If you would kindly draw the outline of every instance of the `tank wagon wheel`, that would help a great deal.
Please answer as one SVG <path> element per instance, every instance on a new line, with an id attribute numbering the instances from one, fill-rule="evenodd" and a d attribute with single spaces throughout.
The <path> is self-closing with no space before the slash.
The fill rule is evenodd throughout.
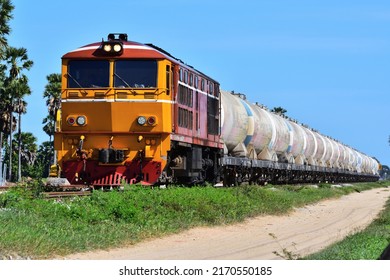
<path id="1" fill-rule="evenodd" d="M 223 179 L 223 185 L 227 187 L 232 187 L 240 185 L 238 183 L 237 174 L 235 166 L 231 167 L 226 167 L 224 168 Z"/>

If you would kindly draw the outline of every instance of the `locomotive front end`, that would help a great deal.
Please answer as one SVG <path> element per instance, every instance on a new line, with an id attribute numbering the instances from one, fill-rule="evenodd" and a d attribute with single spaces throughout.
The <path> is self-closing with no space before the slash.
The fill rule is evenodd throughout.
<path id="1" fill-rule="evenodd" d="M 55 148 L 57 155 L 58 175 L 67 178 L 71 185 L 116 186 L 125 183 L 134 183 L 153 184 L 160 180 L 167 161 L 167 154 L 170 147 L 170 134 L 172 130 L 172 104 L 171 97 L 172 71 L 170 61 L 147 45 L 127 41 L 127 34 L 110 34 L 107 41 L 85 46 L 64 55 L 62 59 L 62 99 L 61 108 L 58 112 L 55 136 Z"/>

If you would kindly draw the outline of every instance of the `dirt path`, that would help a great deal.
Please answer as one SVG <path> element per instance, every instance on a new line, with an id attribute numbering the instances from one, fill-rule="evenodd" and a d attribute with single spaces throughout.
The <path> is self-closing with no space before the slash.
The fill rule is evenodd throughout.
<path id="1" fill-rule="evenodd" d="M 109 251 L 99 251 L 70 255 L 65 259 L 89 259 L 93 260 L 126 259 L 136 259 L 140 260 L 155 259 L 268 259 L 282 259 L 273 252 L 275 251 L 283 255 L 283 248 L 295 255 L 303 256 L 320 250 L 334 242 L 339 240 L 359 229 L 366 227 L 378 214 L 383 208 L 390 195 L 390 187 L 366 191 L 361 193 L 355 193 L 336 199 L 328 200 L 298 209 L 286 216 L 262 216 L 248 220 L 244 223 L 227 226 L 223 226 L 208 228 L 195 228 L 179 234 L 144 242 L 127 248 L 114 249 Z"/>

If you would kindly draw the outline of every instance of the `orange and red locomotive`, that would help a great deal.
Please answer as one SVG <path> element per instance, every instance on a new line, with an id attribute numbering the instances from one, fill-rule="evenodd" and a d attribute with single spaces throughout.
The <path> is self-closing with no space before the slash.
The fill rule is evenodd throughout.
<path id="1" fill-rule="evenodd" d="M 107 41 L 90 44 L 65 54 L 62 58 L 62 81 L 61 108 L 57 114 L 55 141 L 58 175 L 66 178 L 71 184 L 100 186 L 108 186 L 139 182 L 149 184 L 172 182 L 187 183 L 197 183 L 205 181 L 215 181 L 215 174 L 223 148 L 220 138 L 220 122 L 219 118 L 220 102 L 220 92 L 218 82 L 184 63 L 158 47 L 129 41 L 126 34 L 110 34 Z"/>

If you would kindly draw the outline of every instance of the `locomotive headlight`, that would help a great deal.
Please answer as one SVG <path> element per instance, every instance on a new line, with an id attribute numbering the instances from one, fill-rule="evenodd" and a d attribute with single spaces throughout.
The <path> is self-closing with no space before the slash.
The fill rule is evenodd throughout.
<path id="1" fill-rule="evenodd" d="M 86 125 L 86 121 L 87 121 L 85 116 L 78 116 L 76 120 L 77 125 L 82 126 Z"/>
<path id="2" fill-rule="evenodd" d="M 122 49 L 122 45 L 120 44 L 116 44 L 113 46 L 113 50 L 116 52 L 120 52 Z"/>
<path id="3" fill-rule="evenodd" d="M 137 119 L 137 123 L 142 126 L 145 125 L 145 124 L 147 120 L 146 121 L 146 117 L 142 116 L 139 116 Z"/>
<path id="4" fill-rule="evenodd" d="M 111 44 L 105 44 L 103 47 L 104 51 L 107 52 L 111 52 L 112 48 Z"/>
<path id="5" fill-rule="evenodd" d="M 108 42 L 102 42 L 101 48 L 102 54 L 106 55 L 117 56 L 122 54 L 123 52 L 123 44 L 122 42 L 110 41 Z"/>

